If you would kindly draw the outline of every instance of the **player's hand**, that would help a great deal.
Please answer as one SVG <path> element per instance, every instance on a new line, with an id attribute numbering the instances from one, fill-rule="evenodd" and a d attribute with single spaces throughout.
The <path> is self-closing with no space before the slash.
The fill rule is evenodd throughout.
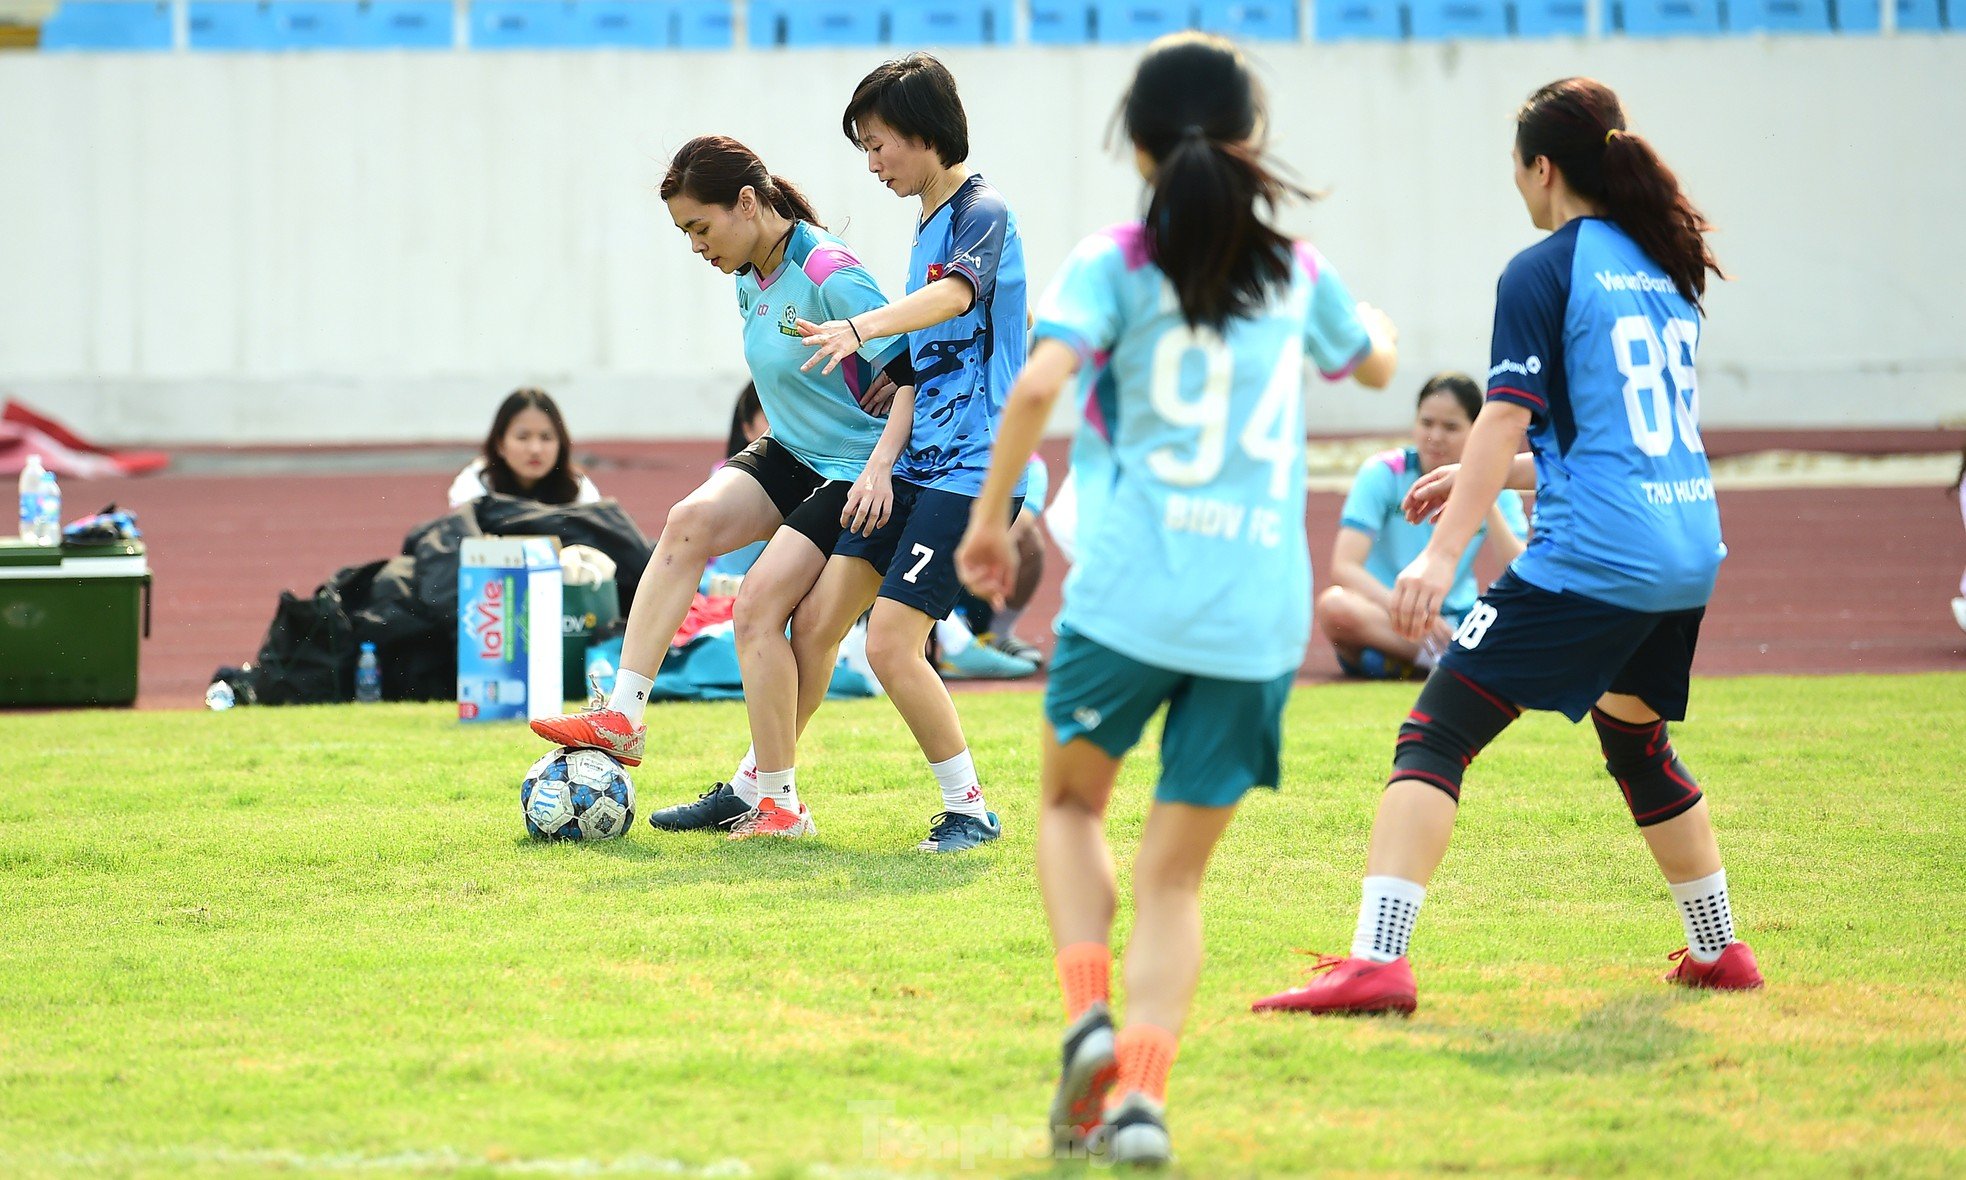
<path id="1" fill-rule="evenodd" d="M 1417 643 L 1425 637 L 1431 628 L 1440 623 L 1439 608 L 1451 588 L 1457 564 L 1430 545 L 1396 577 L 1389 609 L 1392 625 L 1405 637 Z"/>
<path id="2" fill-rule="evenodd" d="M 841 361 L 855 354 L 865 341 L 848 320 L 832 320 L 818 325 L 800 318 L 794 322 L 807 347 L 816 350 L 801 367 L 801 371 L 808 371 L 816 364 L 826 361 L 820 375 L 830 375 Z"/>
<path id="3" fill-rule="evenodd" d="M 1438 516 L 1453 488 L 1460 464 L 1443 464 L 1422 475 L 1404 496 L 1401 506 L 1405 518 L 1409 524 L 1422 524 Z"/>
<path id="4" fill-rule="evenodd" d="M 1371 304 L 1361 302 L 1356 305 L 1356 316 L 1374 344 L 1389 347 L 1397 344 L 1399 334 L 1396 324 L 1384 311 Z"/>
<path id="5" fill-rule="evenodd" d="M 974 593 L 997 609 L 1002 609 L 1007 596 L 1016 584 L 1019 562 L 1015 546 L 1011 542 L 1008 529 L 996 521 L 987 521 L 974 514 L 956 553 L 956 568 L 961 581 Z"/>
<path id="6" fill-rule="evenodd" d="M 886 417 L 899 388 L 890 377 L 883 373 L 877 377 L 859 397 L 858 402 L 862 409 L 871 416 Z"/>
<path id="7" fill-rule="evenodd" d="M 894 496 L 890 471 L 880 469 L 878 464 L 871 464 L 853 483 L 842 511 L 840 523 L 841 527 L 864 536 L 869 535 L 886 524 L 891 514 Z"/>

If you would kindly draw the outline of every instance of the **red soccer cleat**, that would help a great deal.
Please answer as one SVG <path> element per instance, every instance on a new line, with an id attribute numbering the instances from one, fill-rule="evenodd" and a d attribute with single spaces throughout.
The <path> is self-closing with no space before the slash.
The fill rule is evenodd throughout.
<path id="1" fill-rule="evenodd" d="M 1310 971 L 1311 978 L 1305 984 L 1254 1002 L 1252 1011 L 1299 1011 L 1317 1014 L 1350 1015 L 1394 1012 L 1408 1016 L 1416 1009 L 1417 991 L 1410 964 L 1405 956 L 1390 962 L 1379 962 L 1362 958 L 1321 955 Z"/>
<path id="2" fill-rule="evenodd" d="M 807 807 L 801 803 L 796 810 L 780 806 L 774 799 L 766 798 L 732 826 L 727 839 L 734 841 L 764 836 L 797 837 L 816 835 L 816 826 Z"/>
<path id="3" fill-rule="evenodd" d="M 1688 987 L 1721 990 L 1751 990 L 1763 987 L 1765 982 L 1750 947 L 1745 942 L 1735 941 L 1727 946 L 1718 959 L 1710 963 L 1700 963 L 1692 958 L 1684 946 L 1668 956 L 1677 965 L 1662 978 L 1666 982 Z"/>
<path id="4" fill-rule="evenodd" d="M 633 767 L 641 765 L 645 750 L 646 726 L 633 723 L 622 713 L 602 705 L 573 713 L 540 718 L 530 723 L 532 732 L 558 745 L 601 750 L 626 766 Z"/>

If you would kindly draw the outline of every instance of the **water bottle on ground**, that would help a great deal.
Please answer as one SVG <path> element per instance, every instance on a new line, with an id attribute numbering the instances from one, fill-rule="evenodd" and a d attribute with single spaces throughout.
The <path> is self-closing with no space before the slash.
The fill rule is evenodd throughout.
<path id="1" fill-rule="evenodd" d="M 363 642 L 355 679 L 355 700 L 359 703 L 374 703 L 381 701 L 381 687 L 378 660 L 373 642 Z"/>
<path id="2" fill-rule="evenodd" d="M 36 522 L 36 543 L 46 546 L 58 546 L 61 542 L 61 494 L 55 473 L 44 470 L 39 480 L 38 512 Z"/>
<path id="3" fill-rule="evenodd" d="M 45 472 L 39 454 L 30 454 L 19 478 L 18 524 L 20 540 L 30 543 L 38 543 L 39 500 L 42 476 Z"/>
<path id="4" fill-rule="evenodd" d="M 233 708 L 236 704 L 236 696 L 230 684 L 222 680 L 218 680 L 209 685 L 204 698 L 208 709 L 215 711 L 223 711 Z"/>

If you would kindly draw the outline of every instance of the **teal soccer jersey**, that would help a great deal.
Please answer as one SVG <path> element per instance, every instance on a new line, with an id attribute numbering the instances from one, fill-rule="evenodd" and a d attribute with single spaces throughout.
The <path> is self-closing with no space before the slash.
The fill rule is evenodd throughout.
<path id="1" fill-rule="evenodd" d="M 856 399 L 905 344 L 903 337 L 872 338 L 830 374 L 822 377 L 820 364 L 803 373 L 800 368 L 814 353 L 803 342 L 795 323 L 799 318 L 815 323 L 847 318 L 885 305 L 887 301 L 870 275 L 841 240 L 801 221 L 790 234 L 783 262 L 772 275 L 761 277 L 748 268 L 736 277 L 738 305 L 745 318 L 744 353 L 773 437 L 817 473 L 830 480 L 852 480 L 861 473 L 883 430 L 883 421 L 865 412 Z"/>
<path id="2" fill-rule="evenodd" d="M 1433 524 L 1408 524 L 1400 507 L 1405 496 L 1422 475 L 1417 449 L 1409 447 L 1379 453 L 1362 465 L 1343 504 L 1341 526 L 1371 535 L 1374 541 L 1365 563 L 1367 573 L 1390 590 L 1398 574 L 1422 552 L 1433 534 Z M 1469 543 L 1450 590 L 1439 611 L 1453 622 L 1465 615 L 1479 595 L 1472 569 L 1478 551 L 1486 540 L 1485 520 Z M 1511 530 L 1519 538 L 1527 537 L 1528 529 L 1519 493 L 1505 488 L 1498 498 L 1498 505 Z"/>
<path id="3" fill-rule="evenodd" d="M 1084 418 L 1072 451 L 1080 505 L 1078 561 L 1067 579 L 1059 626 L 1154 667 L 1219 679 L 1266 681 L 1293 671 L 1303 659 L 1311 618 L 1311 572 L 1304 528 L 1304 361 L 1307 356 L 1332 380 L 1348 374 L 1372 349 L 1341 278 L 1306 244 L 1295 247 L 1290 283 L 1259 311 L 1218 331 L 1185 323 L 1171 285 L 1150 259 L 1145 227 L 1136 222 L 1097 233 L 1076 247 L 1042 300 L 1035 336 L 1060 340 L 1079 352 Z"/>

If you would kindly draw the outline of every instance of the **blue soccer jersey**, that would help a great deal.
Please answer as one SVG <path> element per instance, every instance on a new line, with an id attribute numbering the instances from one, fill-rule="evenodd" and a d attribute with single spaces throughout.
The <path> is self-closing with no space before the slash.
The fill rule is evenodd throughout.
<path id="1" fill-rule="evenodd" d="M 1308 355 L 1329 378 L 1343 377 L 1370 352 L 1371 342 L 1342 281 L 1308 245 L 1295 248 L 1290 283 L 1253 316 L 1232 321 L 1220 332 L 1186 324 L 1169 281 L 1150 260 L 1145 227 L 1135 222 L 1095 234 L 1075 248 L 1042 300 L 1035 335 L 1064 341 L 1079 353 L 1084 419 L 1074 444 L 1073 467 L 1079 497 L 1078 560 L 1067 579 L 1059 625 L 1140 662 L 1199 676 L 1246 681 L 1271 681 L 1302 662 L 1310 628 L 1311 574 L 1304 525 L 1303 359 Z"/>
<path id="2" fill-rule="evenodd" d="M 962 315 L 908 334 L 917 381 L 916 408 L 910 445 L 896 467 L 896 476 L 926 487 L 974 497 L 987 474 L 997 420 L 1027 353 L 1027 292 L 1022 244 L 1016 221 L 999 193 L 974 173 L 918 227 L 910 258 L 909 294 L 948 276 L 962 276 L 974 291 L 974 301 Z"/>
<path id="3" fill-rule="evenodd" d="M 863 411 L 856 398 L 906 344 L 901 336 L 871 339 L 829 375 L 821 376 L 820 365 L 802 373 L 801 367 L 814 353 L 803 342 L 795 322 L 801 318 L 814 323 L 846 318 L 886 305 L 886 299 L 870 275 L 841 240 L 802 221 L 794 226 L 780 268 L 764 277 L 748 269 L 736 277 L 738 305 L 745 318 L 744 353 L 773 437 L 826 479 L 851 480 L 860 475 L 883 430 L 883 421 Z"/>
<path id="4" fill-rule="evenodd" d="M 1534 416 L 1529 436 L 1537 467 L 1536 531 L 1527 549 L 1512 567 L 1519 577 L 1543 590 L 1574 593 L 1635 611 L 1660 612 L 1701 607 L 1711 594 L 1725 552 L 1709 466 L 1699 432 L 1695 362 L 1703 324 L 1697 310 L 1632 239 L 1609 220 L 1579 217 L 1512 259 L 1499 283 L 1488 399 L 1526 406 Z"/>
<path id="5" fill-rule="evenodd" d="M 1432 523 L 1409 524 L 1404 517 L 1401 502 L 1423 473 L 1416 448 L 1409 447 L 1377 454 L 1362 465 L 1343 504 L 1341 526 L 1370 535 L 1374 540 L 1364 565 L 1367 573 L 1386 588 L 1392 588 L 1399 573 L 1422 552 L 1435 531 Z M 1486 536 L 1486 520 L 1469 543 L 1439 613 L 1457 622 L 1471 607 L 1479 594 L 1472 567 Z M 1528 529 L 1520 496 L 1514 490 L 1503 489 L 1497 502 L 1505 522 L 1519 539 L 1527 536 Z"/>

